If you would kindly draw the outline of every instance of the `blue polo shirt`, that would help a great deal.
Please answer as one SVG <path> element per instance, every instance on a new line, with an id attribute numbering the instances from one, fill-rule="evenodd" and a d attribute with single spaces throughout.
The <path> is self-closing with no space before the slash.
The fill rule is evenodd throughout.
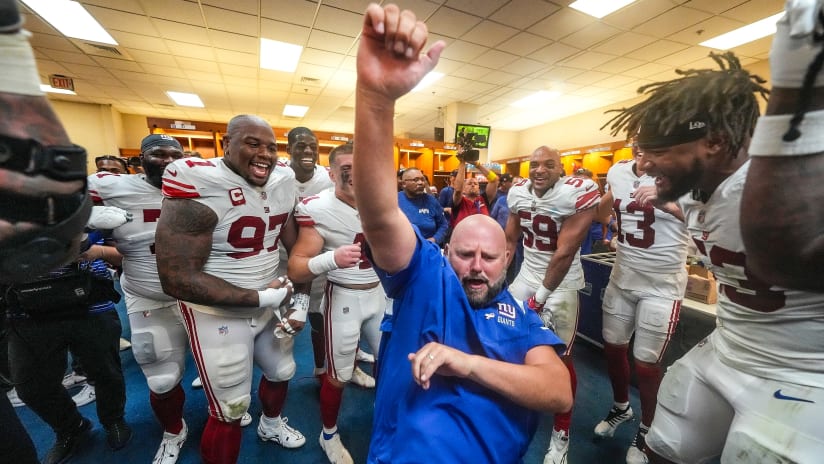
<path id="1" fill-rule="evenodd" d="M 523 364 L 527 352 L 535 346 L 550 345 L 560 352 L 564 349 L 563 343 L 552 331 L 545 329 L 539 317 L 504 289 L 486 308 L 472 309 L 458 278 L 437 246 L 427 241 L 416 231 L 418 243 L 408 268 L 392 276 L 375 267 L 388 296 L 394 299 L 392 314 L 387 316 L 391 329 L 383 334 L 379 355 L 378 376 L 372 438 L 367 462 L 372 464 L 441 463 L 500 464 L 521 463 L 538 425 L 540 413 L 521 406 L 471 380 L 436 375 L 431 379 L 429 391 L 414 383 L 407 355 L 415 352 L 428 342 L 435 341 L 465 352 L 511 363 Z"/>

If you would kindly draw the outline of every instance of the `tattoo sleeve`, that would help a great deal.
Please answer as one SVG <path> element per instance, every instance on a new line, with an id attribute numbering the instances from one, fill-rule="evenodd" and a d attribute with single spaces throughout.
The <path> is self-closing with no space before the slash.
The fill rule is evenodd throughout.
<path id="1" fill-rule="evenodd" d="M 155 249 L 160 279 L 165 293 L 178 299 L 194 303 L 209 305 L 257 307 L 259 303 L 257 290 L 240 288 L 220 278 L 204 272 L 203 268 L 211 253 L 213 232 L 217 224 L 217 217 L 211 209 L 193 200 L 164 198 L 155 238 Z"/>

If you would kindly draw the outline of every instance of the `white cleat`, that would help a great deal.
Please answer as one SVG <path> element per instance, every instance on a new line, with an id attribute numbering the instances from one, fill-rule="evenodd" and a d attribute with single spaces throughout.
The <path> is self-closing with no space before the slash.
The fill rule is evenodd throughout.
<path id="1" fill-rule="evenodd" d="M 241 427 L 245 427 L 251 424 L 252 420 L 252 418 L 251 414 L 247 411 L 247 413 L 246 411 L 242 417 L 241 416 L 240 423 Z"/>
<path id="2" fill-rule="evenodd" d="M 353 464 L 354 462 L 348 451 L 341 442 L 339 433 L 336 432 L 330 439 L 325 439 L 322 431 L 319 440 L 320 446 L 325 453 L 331 464 Z"/>
<path id="3" fill-rule="evenodd" d="M 374 378 L 356 366 L 354 369 L 350 382 L 363 388 L 369 388 L 367 389 L 375 388 L 376 383 Z"/>
<path id="4" fill-rule="evenodd" d="M 89 384 L 85 384 L 79 392 L 72 397 L 72 399 L 77 406 L 80 407 L 91 403 L 96 400 L 96 394 L 95 387 Z"/>
<path id="5" fill-rule="evenodd" d="M 634 413 L 630 406 L 625 409 L 621 410 L 614 406 L 613 406 L 604 420 L 603 420 L 596 425 L 594 432 L 597 436 L 604 437 L 612 437 L 619 425 L 633 418 Z"/>
<path id="6" fill-rule="evenodd" d="M 563 431 L 557 431 L 553 429 L 549 448 L 543 460 L 543 464 L 567 464 L 569 460 L 567 460 L 569 444 L 569 437 L 567 433 Z"/>
<path id="7" fill-rule="evenodd" d="M 192 381 L 191 388 L 196 389 L 202 388 L 203 387 L 201 378 L 198 376 Z"/>
<path id="8" fill-rule="evenodd" d="M 356 361 L 370 363 L 374 363 L 375 359 L 374 355 L 359 349 L 356 354 Z"/>
<path id="9" fill-rule="evenodd" d="M 639 429 L 634 438 L 631 445 L 628 450 L 626 458 L 626 464 L 649 464 L 649 457 L 644 453 L 646 432 L 649 430 Z"/>
<path id="10" fill-rule="evenodd" d="M 77 374 L 77 373 L 73 371 L 70 373 L 65 375 L 62 381 L 63 388 L 70 388 L 74 386 L 83 384 L 87 382 L 87 377 L 82 375 Z"/>
<path id="11" fill-rule="evenodd" d="M 297 430 L 287 425 L 288 418 L 282 417 L 271 419 L 261 415 L 257 431 L 259 438 L 264 441 L 272 441 L 286 448 L 298 448 L 305 444 L 305 437 Z M 273 425 L 266 425 L 265 422 L 273 422 Z"/>
<path id="12" fill-rule="evenodd" d="M 173 434 L 166 432 L 164 432 L 162 441 L 151 464 L 175 464 L 177 461 L 181 450 L 187 438 L 188 430 L 186 423 L 183 420 L 183 427 L 179 434 Z"/>
<path id="13" fill-rule="evenodd" d="M 19 397 L 17 393 L 15 388 L 13 388 L 7 392 L 7 397 L 11 403 L 14 408 L 25 406 L 25 404 Z"/>

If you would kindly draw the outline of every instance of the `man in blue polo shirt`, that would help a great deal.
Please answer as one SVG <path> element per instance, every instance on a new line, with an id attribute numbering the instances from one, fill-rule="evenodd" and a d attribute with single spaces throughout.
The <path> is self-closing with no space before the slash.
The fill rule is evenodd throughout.
<path id="1" fill-rule="evenodd" d="M 357 63 L 358 74 L 353 176 L 358 208 L 372 261 L 388 295 L 396 300 L 390 315 L 391 332 L 384 332 L 380 350 L 374 421 L 368 463 L 520 463 L 539 422 L 540 411 L 557 412 L 569 410 L 572 400 L 567 371 L 556 352 L 564 346 L 553 332 L 545 328 L 538 317 L 505 289 L 505 270 L 508 259 L 503 229 L 489 216 L 477 215 L 466 218 L 455 229 L 444 257 L 437 246 L 418 234 L 398 207 L 392 153 L 394 101 L 412 89 L 436 63 L 444 45 L 438 41 L 426 55 L 418 55 L 426 40 L 426 27 L 409 11 L 402 13 L 395 5 L 372 5 L 367 9 Z"/>

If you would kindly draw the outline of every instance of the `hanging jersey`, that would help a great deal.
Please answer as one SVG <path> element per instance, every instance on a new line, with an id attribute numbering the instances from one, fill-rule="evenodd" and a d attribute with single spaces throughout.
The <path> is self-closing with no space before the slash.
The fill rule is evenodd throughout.
<path id="1" fill-rule="evenodd" d="M 557 247 L 558 236 L 565 220 L 572 215 L 597 205 L 600 199 L 598 187 L 592 179 L 573 177 L 562 177 L 541 197 L 536 196 L 532 190 L 531 181 L 527 180 L 522 184 L 512 187 L 507 196 L 507 204 L 511 213 L 518 217 L 523 234 L 524 258 L 522 266 L 542 280 L 548 265 Z M 578 250 L 563 281 L 559 285 L 556 289 L 570 289 L 577 290 L 584 287 L 584 277 L 580 259 L 580 250 Z"/>
<path id="2" fill-rule="evenodd" d="M 607 187 L 612 192 L 614 199 L 613 205 L 619 229 L 617 241 L 617 251 L 615 267 L 620 266 L 647 273 L 676 273 L 684 271 L 687 256 L 688 236 L 684 223 L 673 215 L 649 204 L 643 206 L 634 201 L 633 194 L 638 188 L 644 186 L 654 186 L 655 178 L 647 175 L 637 176 L 633 169 L 635 163 L 632 159 L 618 163 L 610 168 L 607 175 Z"/>
<path id="3" fill-rule="evenodd" d="M 226 165 L 223 158 L 207 160 L 196 160 L 185 158 L 174 162 L 166 168 L 163 178 L 163 195 L 168 198 L 190 199 L 209 207 L 217 216 L 218 222 L 213 233 L 211 253 L 202 270 L 241 288 L 261 290 L 276 278 L 279 259 L 277 251 L 281 231 L 295 205 L 297 193 L 294 172 L 289 168 L 279 163 L 275 165 L 265 186 L 253 186 Z M 239 315 L 238 313 L 253 314 L 258 308 L 224 308 L 228 314 Z M 196 309 L 206 311 L 205 307 L 198 305 L 189 305 Z"/>
<path id="4" fill-rule="evenodd" d="M 726 364 L 750 374 L 770 379 L 824 388 L 824 339 L 821 335 L 824 327 L 824 294 L 785 289 L 769 285 L 750 275 L 746 268 L 746 256 L 740 229 L 739 214 L 742 192 L 749 165 L 749 161 L 717 187 L 706 203 L 693 199 L 689 194 L 678 200 L 684 212 L 689 233 L 702 256 L 702 261 L 714 274 L 718 283 L 717 328 L 712 334 L 721 360 Z"/>
<path id="5" fill-rule="evenodd" d="M 121 285 L 124 292 L 157 301 L 159 308 L 175 299 L 163 293 L 158 275 L 154 246 L 156 226 L 160 215 L 162 198 L 161 190 L 146 182 L 144 174 L 130 175 L 118 175 L 104 172 L 90 175 L 88 179 L 89 194 L 94 202 L 123 209 L 132 214 L 132 220 L 112 230 L 112 236 L 116 241 L 116 248 L 123 256 Z"/>
<path id="6" fill-rule="evenodd" d="M 337 198 L 333 189 L 328 189 L 319 194 L 305 199 L 298 204 L 295 218 L 300 227 L 314 227 L 324 240 L 323 252 L 335 250 L 340 246 L 359 243 L 362 249 L 361 261 L 357 266 L 336 269 L 328 272 L 327 277 L 329 281 L 345 285 L 372 283 L 377 282 L 378 278 L 370 262 L 365 255 L 365 241 L 357 210 Z"/>

